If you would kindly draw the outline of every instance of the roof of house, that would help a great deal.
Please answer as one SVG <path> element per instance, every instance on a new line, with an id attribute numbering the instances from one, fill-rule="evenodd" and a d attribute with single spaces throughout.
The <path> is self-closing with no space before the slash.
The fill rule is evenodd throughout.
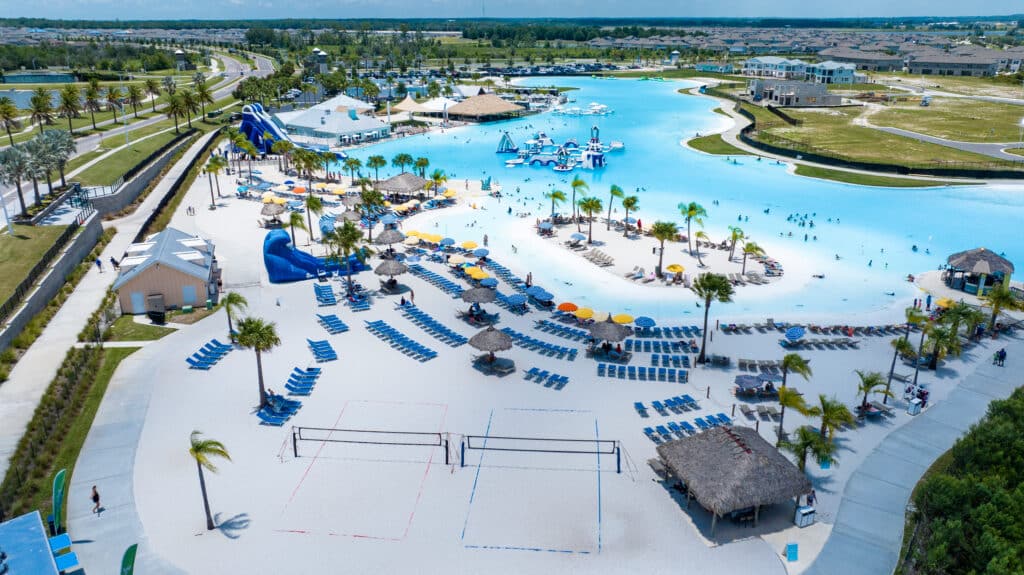
<path id="1" fill-rule="evenodd" d="M 165 266 L 208 282 L 213 264 L 214 246 L 212 242 L 186 233 L 174 228 L 168 228 L 163 231 L 148 237 L 145 242 L 130 244 L 120 264 L 119 274 L 113 285 L 113 289 L 117 289 L 155 265 Z"/>
<path id="2" fill-rule="evenodd" d="M 475 117 L 493 116 L 512 113 L 524 110 L 521 106 L 508 102 L 493 94 L 485 94 L 469 98 L 449 108 L 447 112 L 451 115 L 457 115 Z"/>
<path id="3" fill-rule="evenodd" d="M 856 66 L 850 63 L 838 62 L 830 60 L 828 61 L 821 62 L 811 65 L 811 66 L 818 69 L 848 69 L 855 70 Z"/>
<path id="4" fill-rule="evenodd" d="M 995 65 L 1000 59 L 996 56 L 987 55 L 983 56 L 973 56 L 957 55 L 937 53 L 936 54 L 929 53 L 916 55 L 912 61 L 916 64 L 933 64 L 946 65 L 953 64 L 986 65 L 986 66 Z"/>
<path id="5" fill-rule="evenodd" d="M 834 48 L 830 48 L 820 51 L 818 54 L 832 58 L 842 58 L 855 59 L 867 61 L 902 61 L 901 57 L 880 52 L 868 52 L 846 47 L 838 47 Z"/>
<path id="6" fill-rule="evenodd" d="M 753 429 L 748 427 L 716 427 L 704 432 L 660 445 L 656 448 L 664 463 L 685 485 L 702 506 L 720 516 L 736 510 L 762 505 L 782 503 L 809 492 L 812 486 L 806 475 Z"/>
<path id="7" fill-rule="evenodd" d="M 806 62 L 798 60 L 785 58 L 776 56 L 757 56 L 746 61 L 749 62 L 773 65 L 806 65 Z"/>

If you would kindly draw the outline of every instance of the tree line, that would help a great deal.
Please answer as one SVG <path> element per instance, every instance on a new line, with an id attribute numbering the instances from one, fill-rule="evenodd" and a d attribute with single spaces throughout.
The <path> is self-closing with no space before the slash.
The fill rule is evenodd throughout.
<path id="1" fill-rule="evenodd" d="M 152 71 L 175 68 L 175 60 L 172 51 L 155 47 L 124 43 L 87 41 L 88 42 L 48 42 L 37 45 L 0 45 L 0 70 L 39 69 L 50 67 L 67 67 L 73 70 L 143 70 Z M 192 54 L 196 59 L 199 54 Z"/>

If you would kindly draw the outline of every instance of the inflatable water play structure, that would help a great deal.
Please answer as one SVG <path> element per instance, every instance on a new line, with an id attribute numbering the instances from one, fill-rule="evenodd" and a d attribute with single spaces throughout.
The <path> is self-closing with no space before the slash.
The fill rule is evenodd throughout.
<path id="1" fill-rule="evenodd" d="M 506 167 L 515 167 L 523 165 L 548 167 L 557 172 L 568 172 L 578 167 L 584 169 L 598 169 L 607 166 L 606 153 L 624 150 L 623 142 L 614 141 L 607 145 L 601 142 L 598 127 L 593 125 L 588 142 L 582 147 L 573 137 L 560 144 L 556 144 L 552 138 L 543 132 L 538 132 L 530 139 L 525 141 L 522 148 L 515 146 L 508 134 L 504 132 L 496 153 L 513 153 L 512 149 L 516 150 L 517 158 L 505 160 Z"/>
<path id="2" fill-rule="evenodd" d="M 289 233 L 282 229 L 268 231 L 264 241 L 264 261 L 270 282 L 275 283 L 284 283 L 316 278 L 322 276 L 329 276 L 336 272 L 345 273 L 347 268 L 339 263 L 329 263 L 323 258 L 319 258 L 297 249 L 291 245 L 291 239 Z M 349 258 L 353 272 L 362 271 L 369 268 L 354 255 Z"/>

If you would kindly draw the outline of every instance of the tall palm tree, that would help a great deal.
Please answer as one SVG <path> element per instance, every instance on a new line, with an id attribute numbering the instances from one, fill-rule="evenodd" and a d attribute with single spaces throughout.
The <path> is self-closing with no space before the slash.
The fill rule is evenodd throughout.
<path id="1" fill-rule="evenodd" d="M 805 471 L 807 455 L 813 454 L 818 461 L 824 463 L 837 464 L 834 455 L 836 448 L 833 443 L 823 440 L 810 426 L 800 426 L 796 431 L 792 440 L 781 442 L 780 448 L 795 455 L 797 460 L 797 465 L 801 472 Z"/>
<path id="2" fill-rule="evenodd" d="M 709 235 L 702 230 L 698 230 L 694 235 L 697 240 L 696 256 L 698 260 L 698 265 L 703 268 L 704 266 L 702 259 L 700 244 L 700 240 L 709 241 Z"/>
<path id="3" fill-rule="evenodd" d="M 45 138 L 53 155 L 53 164 L 59 172 L 61 180 L 61 186 L 66 188 L 65 170 L 67 163 L 77 151 L 77 145 L 71 132 L 62 130 L 51 130 L 44 133 L 43 137 Z"/>
<path id="4" fill-rule="evenodd" d="M 921 328 L 921 335 L 915 359 L 915 369 L 913 381 L 913 385 L 917 385 L 921 365 L 921 361 L 924 356 L 923 353 L 925 340 L 927 336 L 936 325 L 931 321 L 929 320 L 924 322 Z"/>
<path id="5" fill-rule="evenodd" d="M 357 158 L 353 157 L 349 157 L 344 160 L 343 165 L 345 170 L 349 171 L 350 175 L 350 179 L 354 182 L 356 178 L 355 177 L 355 173 L 362 168 L 362 162 Z"/>
<path id="6" fill-rule="evenodd" d="M 962 301 L 948 308 L 942 315 L 940 321 L 948 325 L 954 334 L 958 334 L 961 324 L 965 322 L 973 308 Z"/>
<path id="7" fill-rule="evenodd" d="M 72 119 L 79 117 L 80 113 L 80 92 L 77 86 L 73 84 L 67 84 L 60 90 L 60 102 L 57 111 L 60 116 L 67 119 L 69 132 L 73 132 Z"/>
<path id="8" fill-rule="evenodd" d="M 908 341 L 912 326 L 916 325 L 925 321 L 927 317 L 924 313 L 915 307 L 909 307 L 905 309 L 905 316 L 906 330 L 903 338 Z"/>
<path id="9" fill-rule="evenodd" d="M 572 197 L 573 219 L 576 220 L 577 226 L 577 231 L 580 232 L 581 228 L 580 223 L 578 218 L 576 198 L 577 192 L 584 192 L 589 190 L 589 185 L 578 176 L 575 176 L 570 184 L 572 191 Z"/>
<path id="10" fill-rule="evenodd" d="M 160 82 L 153 78 L 145 80 L 144 87 L 145 91 L 151 98 L 152 110 L 155 114 L 156 110 L 155 106 L 157 100 L 162 94 Z"/>
<path id="11" fill-rule="evenodd" d="M 796 353 L 787 353 L 780 362 L 780 368 L 782 372 L 782 386 L 786 386 L 788 375 L 791 372 L 802 377 L 804 380 L 808 380 L 813 374 L 812 370 L 809 365 L 810 361 Z"/>
<path id="12" fill-rule="evenodd" d="M 704 319 L 701 350 L 697 362 L 706 363 L 706 351 L 708 319 L 712 301 L 717 301 L 723 303 L 731 302 L 734 291 L 732 285 L 724 275 L 711 273 L 702 273 L 693 283 L 692 288 L 696 295 L 704 300 Z"/>
<path id="13" fill-rule="evenodd" d="M 781 407 L 776 446 L 779 447 L 785 436 L 784 427 L 784 419 L 787 408 L 794 409 L 799 413 L 806 413 L 807 409 L 806 403 L 802 395 L 798 392 L 782 384 L 778 390 L 778 400 Z"/>
<path id="14" fill-rule="evenodd" d="M 174 121 L 176 133 L 180 133 L 179 120 L 180 116 L 186 115 L 187 109 L 183 100 L 180 94 L 169 93 L 167 97 L 167 104 L 165 109 L 166 113 L 172 117 Z"/>
<path id="15" fill-rule="evenodd" d="M 138 108 L 142 103 L 145 95 L 143 87 L 137 84 L 129 84 L 127 88 L 126 97 L 126 101 L 132 107 L 135 118 L 138 118 Z"/>
<path id="16" fill-rule="evenodd" d="M 691 256 L 693 255 L 692 242 L 692 223 L 696 222 L 699 226 L 703 226 L 703 221 L 707 216 L 707 212 L 703 206 L 695 202 L 681 203 L 676 206 L 684 217 L 687 227 L 688 248 Z"/>
<path id="17" fill-rule="evenodd" d="M 115 124 L 118 121 L 117 110 L 120 105 L 121 95 L 120 89 L 116 86 L 110 86 L 105 90 L 104 99 L 105 100 L 107 109 L 111 111 L 113 115 L 113 120 Z"/>
<path id="18" fill-rule="evenodd" d="M 894 351 L 886 386 L 888 392 L 891 388 L 891 383 L 893 379 L 895 368 L 897 357 L 909 357 L 914 356 L 916 361 L 916 353 L 912 345 L 907 339 L 901 338 L 894 338 L 890 343 Z M 883 395 L 883 404 L 887 403 L 888 398 L 891 394 Z"/>
<path id="19" fill-rule="evenodd" d="M 431 174 L 430 178 L 435 195 L 439 193 L 440 187 L 448 181 L 448 177 L 444 171 L 440 169 L 435 169 Z"/>
<path id="20" fill-rule="evenodd" d="M 205 116 L 206 114 L 205 106 L 209 104 L 212 105 L 214 102 L 213 94 L 205 82 L 199 82 L 194 85 L 194 93 L 196 101 L 201 105 L 203 115 Z"/>
<path id="21" fill-rule="evenodd" d="M 744 230 L 737 226 L 728 226 L 730 234 L 729 238 L 730 242 L 730 250 L 729 261 L 734 260 L 735 249 L 738 242 L 742 242 L 745 238 Z"/>
<path id="22" fill-rule="evenodd" d="M 867 407 L 868 396 L 871 394 L 877 394 L 882 395 L 887 398 L 893 394 L 887 388 L 885 379 L 880 372 L 865 372 L 861 370 L 854 370 L 859 379 L 858 386 L 858 392 L 863 394 L 861 405 L 862 410 Z"/>
<path id="23" fill-rule="evenodd" d="M 980 310 L 972 308 L 965 318 L 966 325 L 965 330 L 966 334 L 971 338 L 976 332 L 978 327 L 984 324 L 987 319 L 986 314 Z"/>
<path id="24" fill-rule="evenodd" d="M 233 327 L 233 320 L 237 314 L 247 308 L 248 302 L 244 296 L 237 292 L 229 291 L 222 297 L 221 302 L 226 312 L 229 330 L 229 336 L 233 342 L 235 339 L 235 331 Z"/>
<path id="25" fill-rule="evenodd" d="M 196 461 L 206 520 L 207 530 L 213 530 L 215 526 L 209 504 L 204 473 L 204 469 L 216 474 L 217 469 L 211 459 L 217 457 L 231 460 L 230 454 L 221 442 L 209 439 L 203 439 L 201 431 L 195 430 L 191 433 L 189 454 Z"/>
<path id="26" fill-rule="evenodd" d="M 341 228 L 336 228 L 327 234 L 325 241 L 329 248 L 328 261 L 338 263 L 344 262 L 346 266 L 347 278 L 347 292 L 352 293 L 352 255 L 362 263 L 372 251 L 361 243 L 365 242 L 363 234 L 353 222 L 346 220 Z"/>
<path id="27" fill-rule="evenodd" d="M 48 124 L 52 124 L 53 120 L 53 108 L 50 94 L 48 90 L 41 86 L 33 91 L 30 101 L 30 120 L 38 124 L 40 132 L 42 132 L 44 123 Z"/>
<path id="28" fill-rule="evenodd" d="M 567 199 L 565 193 L 559 190 L 554 189 L 549 192 L 544 192 L 544 197 L 551 200 L 551 214 L 554 215 L 555 214 L 556 206 L 557 204 L 564 203 Z"/>
<path id="29" fill-rule="evenodd" d="M 213 175 L 217 191 L 217 196 L 221 197 L 221 192 L 219 188 L 219 174 L 228 167 L 229 161 L 224 157 L 217 154 L 212 154 L 206 166 L 206 170 Z"/>
<path id="30" fill-rule="evenodd" d="M 97 82 L 91 82 L 86 88 L 84 94 L 84 107 L 90 114 L 92 124 L 94 132 L 97 129 L 95 119 L 95 113 L 101 110 L 102 106 L 102 96 Z"/>
<path id="31" fill-rule="evenodd" d="M 814 417 L 819 417 L 821 420 L 819 435 L 822 440 L 828 439 L 831 443 L 835 430 L 845 424 L 853 424 L 856 420 L 854 416 L 844 404 L 834 398 L 828 398 L 823 394 L 819 394 L 819 405 L 807 409 L 807 415 Z"/>
<path id="32" fill-rule="evenodd" d="M 314 240 L 314 235 L 312 223 L 312 215 L 316 215 L 319 217 L 323 212 L 323 203 L 319 197 L 311 193 L 311 190 L 307 190 L 305 202 L 306 211 L 307 213 L 309 238 L 311 242 Z"/>
<path id="33" fill-rule="evenodd" d="M 366 166 L 371 169 L 375 169 L 375 180 L 379 182 L 379 169 L 387 166 L 387 161 L 385 157 L 381 155 L 371 155 L 367 160 Z"/>
<path id="34" fill-rule="evenodd" d="M 929 369 L 936 370 L 938 366 L 938 361 L 943 358 L 948 356 L 959 357 L 962 352 L 962 346 L 960 342 L 959 335 L 953 330 L 952 326 L 936 325 L 931 330 L 928 337 L 928 343 L 930 352 Z"/>
<path id="35" fill-rule="evenodd" d="M 405 167 L 413 164 L 414 162 L 412 156 L 406 153 L 398 153 L 392 160 L 392 165 L 400 169 L 403 174 L 405 173 Z"/>
<path id="36" fill-rule="evenodd" d="M 999 315 L 1002 311 L 1013 311 L 1024 309 L 1024 304 L 1012 293 L 1007 282 L 1003 281 L 995 284 L 988 294 L 980 297 L 984 306 L 992 309 L 991 317 L 989 323 L 988 331 L 993 331 Z"/>
<path id="37" fill-rule="evenodd" d="M 295 229 L 298 228 L 304 231 L 308 231 L 304 220 L 301 213 L 292 211 L 289 214 L 288 224 L 290 228 L 292 243 L 293 246 L 297 245 L 295 237 Z"/>
<path id="38" fill-rule="evenodd" d="M 370 216 L 380 207 L 384 205 L 384 197 L 380 192 L 370 186 L 367 181 L 365 186 L 361 180 L 360 202 L 359 206 L 365 215 Z M 368 217 L 368 241 L 372 242 L 372 234 L 373 228 L 376 218 L 374 217 Z"/>
<path id="39" fill-rule="evenodd" d="M 6 96 L 0 96 L 0 126 L 3 126 L 9 138 L 10 146 L 14 145 L 12 129 L 20 129 L 20 123 L 18 120 L 18 110 L 12 99 Z"/>
<path id="40" fill-rule="evenodd" d="M 603 209 L 602 202 L 599 198 L 593 197 L 584 197 L 579 202 L 580 211 L 588 215 L 588 243 L 593 244 L 592 236 L 593 217 Z"/>
<path id="41" fill-rule="evenodd" d="M 193 91 L 186 89 L 182 89 L 179 93 L 182 102 L 182 106 L 185 111 L 188 125 L 190 129 L 192 128 L 191 121 L 192 115 L 197 114 L 200 109 L 200 105 L 195 93 Z"/>
<path id="42" fill-rule="evenodd" d="M 611 184 L 609 191 L 609 198 L 608 211 L 606 223 L 606 231 L 610 231 L 611 218 L 612 206 L 615 198 L 624 199 L 624 192 L 621 187 L 615 184 Z"/>
<path id="43" fill-rule="evenodd" d="M 39 180 L 47 176 L 49 169 L 49 160 L 47 156 L 49 151 L 42 140 L 36 137 L 22 145 L 28 154 L 28 174 L 32 181 L 33 186 L 34 198 L 36 205 L 41 205 L 41 200 L 38 184 Z"/>
<path id="44" fill-rule="evenodd" d="M 248 317 L 238 321 L 237 343 L 244 348 L 254 350 L 257 364 L 259 395 L 259 405 L 261 409 L 266 403 L 266 396 L 262 364 L 262 354 L 270 351 L 282 343 L 276 331 L 276 324 L 272 322 L 266 322 L 260 318 Z"/>
<path id="45" fill-rule="evenodd" d="M 754 242 L 748 241 L 743 245 L 743 261 L 741 274 L 745 274 L 745 268 L 748 256 L 762 256 L 766 253 L 759 245 Z"/>
<path id="46" fill-rule="evenodd" d="M 660 278 L 662 271 L 664 247 L 665 241 L 677 238 L 678 230 L 676 224 L 672 222 L 656 221 L 650 228 L 651 235 L 660 243 L 657 271 Z"/>
<path id="47" fill-rule="evenodd" d="M 287 171 L 289 159 L 294 147 L 294 146 L 289 140 L 276 140 L 271 147 L 271 152 L 280 156 L 283 163 L 280 168 L 282 172 Z"/>
<path id="48" fill-rule="evenodd" d="M 429 159 L 425 157 L 419 157 L 415 159 L 413 166 L 419 171 L 420 178 L 426 178 L 426 171 L 430 164 Z"/>
<path id="49" fill-rule="evenodd" d="M 624 237 L 628 237 L 629 227 L 628 218 L 630 211 L 635 211 L 639 206 L 639 197 L 634 195 L 626 197 L 622 201 L 622 205 L 625 211 L 624 220 L 623 219 L 625 229 L 624 233 Z"/>
<path id="50" fill-rule="evenodd" d="M 30 171 L 28 154 L 22 146 L 12 146 L 1 152 L 0 161 L 0 168 L 2 168 L 0 175 L 7 184 L 15 184 L 22 216 L 27 216 L 27 208 L 22 188 L 22 184 L 29 176 Z"/>

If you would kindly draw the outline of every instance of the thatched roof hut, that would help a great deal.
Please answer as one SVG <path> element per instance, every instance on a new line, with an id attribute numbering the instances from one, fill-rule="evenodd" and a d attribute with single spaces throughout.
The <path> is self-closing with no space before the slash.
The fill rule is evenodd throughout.
<path id="1" fill-rule="evenodd" d="M 450 117 L 461 117 L 481 121 L 489 120 L 518 115 L 525 108 L 509 102 L 493 94 L 484 94 L 471 97 L 449 108 L 447 112 Z"/>
<path id="2" fill-rule="evenodd" d="M 382 193 L 406 196 L 415 196 L 423 193 L 430 181 L 410 172 L 406 172 L 381 181 L 375 184 L 375 188 Z"/>
<path id="3" fill-rule="evenodd" d="M 712 532 L 717 518 L 738 510 L 753 508 L 756 514 L 761 506 L 782 503 L 789 501 L 811 491 L 812 486 L 807 476 L 751 427 L 716 427 L 704 432 L 658 446 L 657 451 L 663 463 L 688 488 L 688 500 L 692 497 L 714 514 Z"/>
<path id="4" fill-rule="evenodd" d="M 968 273 L 989 275 L 1000 273 L 1008 276 L 1013 274 L 1015 266 L 1008 260 L 985 248 L 977 248 L 953 254 L 947 258 L 947 262 L 951 268 Z"/>

